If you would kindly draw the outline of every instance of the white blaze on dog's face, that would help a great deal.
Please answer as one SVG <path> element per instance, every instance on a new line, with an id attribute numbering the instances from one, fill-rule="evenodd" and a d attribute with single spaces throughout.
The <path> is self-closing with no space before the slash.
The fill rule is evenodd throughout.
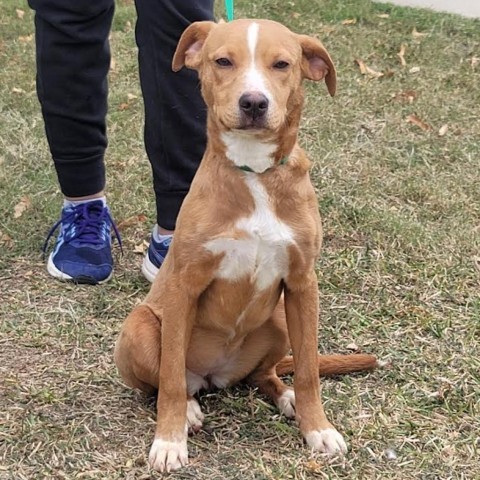
<path id="1" fill-rule="evenodd" d="M 301 107 L 303 97 L 301 88 L 302 78 L 320 80 L 325 78 L 329 91 L 333 95 L 335 91 L 335 70 L 329 55 L 319 41 L 310 37 L 295 34 L 279 23 L 265 20 L 238 20 L 228 23 L 198 22 L 191 25 L 183 34 L 173 60 L 173 69 L 178 71 L 183 65 L 198 70 L 201 81 L 203 97 L 222 131 L 240 130 L 258 135 L 277 132 L 288 123 L 288 116 Z"/>

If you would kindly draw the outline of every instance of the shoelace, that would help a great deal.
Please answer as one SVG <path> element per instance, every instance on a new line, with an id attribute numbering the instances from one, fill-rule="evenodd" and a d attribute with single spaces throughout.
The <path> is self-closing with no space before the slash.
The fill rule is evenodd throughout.
<path id="1" fill-rule="evenodd" d="M 123 255 L 123 246 L 119 232 L 107 208 L 103 206 L 100 202 L 89 202 L 70 207 L 72 211 L 64 216 L 57 222 L 53 225 L 48 234 L 43 247 L 43 252 L 45 256 L 51 238 L 63 221 L 69 225 L 64 232 L 64 241 L 68 243 L 76 239 L 92 245 L 97 245 L 103 242 L 101 238 L 102 234 L 101 229 L 105 219 L 109 220 L 114 232 L 115 237 L 119 243 L 120 249 Z"/>

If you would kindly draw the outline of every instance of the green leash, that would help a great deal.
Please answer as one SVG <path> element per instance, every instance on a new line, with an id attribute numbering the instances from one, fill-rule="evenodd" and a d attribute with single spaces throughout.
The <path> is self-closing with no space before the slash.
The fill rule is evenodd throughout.
<path id="1" fill-rule="evenodd" d="M 234 17 L 234 0 L 225 0 L 225 4 L 227 17 L 227 21 L 229 22 L 233 21 Z"/>

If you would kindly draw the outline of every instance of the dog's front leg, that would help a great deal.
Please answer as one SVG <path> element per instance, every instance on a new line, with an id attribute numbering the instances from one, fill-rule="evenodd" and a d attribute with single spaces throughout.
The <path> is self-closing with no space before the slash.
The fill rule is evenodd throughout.
<path id="1" fill-rule="evenodd" d="M 159 312 L 162 319 L 162 334 L 158 397 L 157 402 L 157 422 L 155 436 L 149 455 L 149 460 L 152 467 L 160 472 L 177 470 L 188 463 L 187 438 L 187 417 L 186 354 L 196 310 L 196 298 L 191 297 L 184 292 L 181 287 L 174 288 L 179 283 L 172 281 L 168 286 L 162 301 L 163 311 Z"/>
<path id="2" fill-rule="evenodd" d="M 302 433 L 309 446 L 316 450 L 330 454 L 341 454 L 346 452 L 347 448 L 343 438 L 326 418 L 320 396 L 320 384 L 318 366 L 318 342 L 317 338 L 318 316 L 318 289 L 317 280 L 314 272 L 306 277 L 298 277 L 298 281 L 287 282 L 285 292 L 285 304 L 287 324 L 295 366 L 294 386 L 295 398 L 296 418 Z"/>

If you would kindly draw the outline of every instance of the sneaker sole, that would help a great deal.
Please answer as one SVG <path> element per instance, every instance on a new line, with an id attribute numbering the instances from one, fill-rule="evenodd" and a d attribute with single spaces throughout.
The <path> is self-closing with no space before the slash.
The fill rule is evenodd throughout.
<path id="1" fill-rule="evenodd" d="M 141 270 L 144 277 L 152 284 L 158 272 L 159 268 L 158 268 L 149 260 L 148 251 L 144 258 L 142 265 L 142 269 Z"/>
<path id="2" fill-rule="evenodd" d="M 71 282 L 81 284 L 88 284 L 92 285 L 101 284 L 105 283 L 110 280 L 113 275 L 113 271 L 108 277 L 103 280 L 99 281 L 92 277 L 88 276 L 83 276 L 73 277 L 59 270 L 54 264 L 52 258 L 53 254 L 50 254 L 47 265 L 47 270 L 50 275 L 62 281 Z"/>

